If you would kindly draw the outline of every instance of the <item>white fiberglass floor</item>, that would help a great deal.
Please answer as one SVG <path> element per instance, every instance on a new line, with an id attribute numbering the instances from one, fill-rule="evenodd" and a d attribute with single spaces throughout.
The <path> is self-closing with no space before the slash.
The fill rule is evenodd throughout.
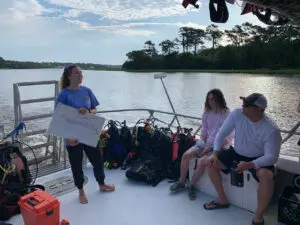
<path id="1" fill-rule="evenodd" d="M 89 180 L 85 187 L 89 203 L 85 205 L 80 204 L 78 200 L 78 192 L 74 191 L 59 197 L 60 204 L 60 217 L 68 220 L 71 225 L 88 225 L 92 224 L 115 225 L 185 225 L 183 224 L 194 225 L 251 225 L 252 214 L 247 211 L 237 207 L 233 206 L 227 209 L 223 209 L 208 211 L 203 208 L 203 204 L 213 199 L 211 197 L 198 193 L 197 199 L 193 201 L 189 200 L 186 191 L 175 194 L 169 194 L 169 188 L 170 184 L 166 179 L 154 187 L 143 184 L 130 181 L 125 177 L 125 172 L 120 169 L 116 170 L 106 170 L 106 183 L 112 183 L 116 185 L 116 192 L 106 193 L 100 192 L 94 178 L 92 169 L 89 165 L 84 171 Z M 70 170 L 66 170 L 38 179 L 36 183 L 43 183 L 55 178 L 72 174 Z M 20 214 L 7 221 L 15 225 L 24 224 Z M 266 218 L 266 225 L 277 225 L 275 217 L 271 216 Z"/>

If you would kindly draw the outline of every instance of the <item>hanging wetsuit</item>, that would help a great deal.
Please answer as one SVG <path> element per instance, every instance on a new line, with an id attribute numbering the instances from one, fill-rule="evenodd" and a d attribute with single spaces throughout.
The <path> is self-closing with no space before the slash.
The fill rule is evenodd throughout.
<path id="1" fill-rule="evenodd" d="M 210 0 L 209 6 L 210 16 L 211 21 L 217 23 L 226 23 L 229 17 L 229 15 L 225 0 Z M 217 5 L 217 10 L 215 7 L 214 3 L 218 4 Z"/>

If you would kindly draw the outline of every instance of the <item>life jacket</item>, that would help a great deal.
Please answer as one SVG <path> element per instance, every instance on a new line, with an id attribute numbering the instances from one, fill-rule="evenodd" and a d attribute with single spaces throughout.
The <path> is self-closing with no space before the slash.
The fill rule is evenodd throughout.
<path id="1" fill-rule="evenodd" d="M 12 216 L 20 213 L 20 209 L 18 203 L 20 197 L 29 193 L 39 188 L 45 190 L 44 186 L 40 185 L 32 185 L 32 178 L 26 157 L 21 153 L 21 148 L 19 142 L 4 142 L 0 144 L 0 220 L 7 220 Z"/>
<path id="2" fill-rule="evenodd" d="M 155 186 L 161 181 L 166 178 L 169 166 L 172 161 L 172 136 L 170 130 L 167 128 L 159 128 L 155 126 L 148 121 L 143 120 L 139 120 L 134 128 L 133 133 L 133 137 L 135 144 L 135 159 L 131 161 L 132 166 L 126 172 L 126 177 L 133 180 L 138 181 L 142 181 L 148 184 Z M 139 124 L 143 124 L 143 126 L 138 126 Z"/>
<path id="3" fill-rule="evenodd" d="M 125 170 L 137 160 L 143 158 L 145 158 L 144 155 L 147 151 L 150 144 L 150 138 L 152 130 L 151 126 L 148 120 L 141 119 L 136 122 L 136 123 L 132 130 L 130 144 L 130 149 L 125 158 L 121 166 L 122 170 Z"/>
<path id="4" fill-rule="evenodd" d="M 147 160 L 152 158 L 151 151 L 151 138 L 154 129 L 149 120 L 140 119 L 136 124 L 133 129 L 133 133 L 132 133 L 134 144 L 134 149 L 136 159 L 138 159 Z"/>
<path id="5" fill-rule="evenodd" d="M 30 184 L 32 180 L 32 179 L 26 157 L 21 153 L 20 148 L 21 148 L 19 143 L 3 142 L 5 143 L 0 144 L 0 185 L 2 185 L 14 183 L 19 183 Z"/>
<path id="6" fill-rule="evenodd" d="M 173 140 L 173 132 L 168 128 L 162 128 L 164 127 L 157 129 L 157 137 L 153 139 L 153 143 L 156 143 L 156 147 L 157 151 L 154 152 L 156 152 L 156 156 L 160 158 L 161 160 L 161 172 L 166 179 L 169 173 L 169 168 L 170 168 L 172 164 L 172 160 Z"/>
<path id="7" fill-rule="evenodd" d="M 103 130 L 101 134 L 100 135 L 100 149 L 102 150 L 103 154 L 103 158 L 104 166 L 110 169 L 114 168 L 118 168 L 120 165 L 122 160 L 122 156 L 124 149 L 124 148 L 121 144 L 120 139 L 120 135 L 118 127 L 117 127 L 120 123 L 117 121 L 109 120 L 106 126 L 104 127 L 108 127 L 107 130 Z"/>
<path id="8" fill-rule="evenodd" d="M 133 147 L 133 140 L 131 132 L 129 128 L 126 123 L 126 120 L 125 120 L 121 123 L 120 134 L 120 141 L 124 147 L 124 151 L 122 152 L 121 159 L 122 163 L 124 161 L 127 155 L 131 150 Z"/>
<path id="9" fill-rule="evenodd" d="M 130 169 L 126 171 L 126 177 L 131 180 L 139 182 L 143 182 L 150 185 L 154 186 L 154 187 L 161 181 L 165 178 L 159 170 L 157 170 L 158 164 L 157 166 L 158 161 L 147 160 L 137 159 Z"/>
<path id="10" fill-rule="evenodd" d="M 132 147 L 132 136 L 130 130 L 127 126 L 125 120 L 121 123 L 117 121 L 109 120 L 107 126 L 107 130 L 103 130 L 100 135 L 99 143 L 99 147 L 103 154 L 103 158 L 104 166 L 110 169 L 113 168 L 118 168 L 123 162 L 130 151 Z"/>

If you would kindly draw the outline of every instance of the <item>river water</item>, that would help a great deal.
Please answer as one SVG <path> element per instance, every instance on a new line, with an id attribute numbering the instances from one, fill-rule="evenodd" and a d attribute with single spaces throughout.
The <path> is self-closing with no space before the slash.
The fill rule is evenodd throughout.
<path id="1" fill-rule="evenodd" d="M 203 73 L 169 73 L 167 77 L 164 81 L 174 106 L 176 112 L 187 115 L 201 117 L 202 115 L 206 93 L 213 88 L 220 88 L 223 92 L 230 110 L 241 106 L 241 101 L 238 96 L 246 96 L 253 92 L 261 92 L 268 98 L 268 107 L 267 112 L 271 118 L 275 120 L 281 129 L 289 130 L 299 121 L 300 117 L 296 110 L 300 95 L 300 76 L 291 77 L 262 75 Z M 171 112 L 172 110 L 169 103 L 160 80 L 153 79 L 153 73 L 132 73 L 120 71 L 83 71 L 84 79 L 84 84 L 92 89 L 100 103 L 98 110 L 110 110 L 128 108 L 149 108 Z M 4 124 L 6 132 L 14 128 L 14 120 L 13 83 L 31 81 L 59 80 L 62 72 L 62 69 L 38 69 L 36 70 L 0 70 L 0 124 Z M 21 99 L 50 97 L 54 95 L 54 86 L 21 87 Z M 38 103 L 23 105 L 22 110 L 25 116 L 34 115 L 53 112 L 53 102 L 46 103 Z M 122 120 L 126 119 L 129 123 L 134 123 L 142 117 L 146 118 L 148 114 L 144 112 L 126 113 L 103 114 L 106 118 L 113 119 Z M 294 137 L 288 143 L 283 145 L 281 152 L 284 154 L 294 155 L 298 155 L 299 149 L 296 144 L 299 137 Z M 47 128 L 50 119 L 44 119 L 27 123 L 27 129 L 31 130 L 35 130 L 39 128 Z M 201 122 L 193 120 L 182 120 L 184 126 L 189 127 L 196 127 Z M 173 118 L 160 115 L 155 116 L 165 119 L 168 123 Z"/>

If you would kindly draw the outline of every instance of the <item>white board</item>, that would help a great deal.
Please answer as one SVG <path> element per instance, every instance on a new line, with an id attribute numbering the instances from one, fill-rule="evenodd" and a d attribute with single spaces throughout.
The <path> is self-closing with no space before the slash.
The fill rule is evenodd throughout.
<path id="1" fill-rule="evenodd" d="M 53 114 L 47 133 L 56 135 L 57 136 L 70 139 L 77 139 L 81 143 L 94 147 L 96 147 L 99 139 L 99 136 L 105 122 L 105 118 L 100 117 L 94 114 L 88 113 L 84 115 L 80 114 L 78 109 L 59 103 L 58 103 Z"/>

